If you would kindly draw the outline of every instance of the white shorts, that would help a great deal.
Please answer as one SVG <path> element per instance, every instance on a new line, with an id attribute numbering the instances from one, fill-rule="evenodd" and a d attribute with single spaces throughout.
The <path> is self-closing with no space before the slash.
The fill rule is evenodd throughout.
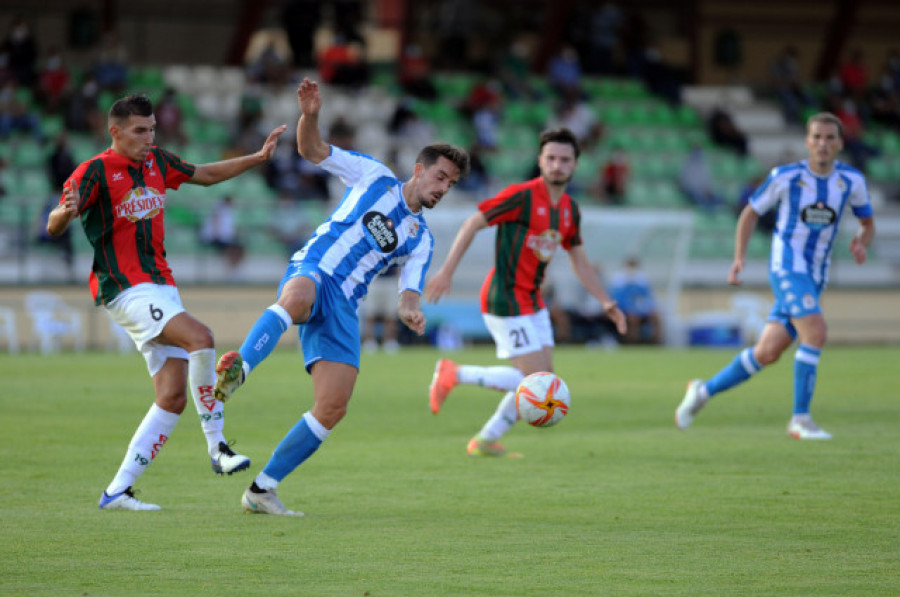
<path id="1" fill-rule="evenodd" d="M 188 353 L 184 348 L 160 344 L 154 341 L 161 333 L 166 324 L 175 316 L 185 311 L 176 286 L 142 283 L 124 291 L 105 307 L 111 318 L 127 332 L 145 359 L 151 377 L 158 373 L 168 358 L 188 359 Z"/>
<path id="2" fill-rule="evenodd" d="M 546 346 L 554 346 L 552 324 L 546 308 L 534 314 L 506 317 L 502 317 L 484 313 L 482 314 L 486 327 L 494 339 L 497 357 L 503 359 L 539 351 Z"/>

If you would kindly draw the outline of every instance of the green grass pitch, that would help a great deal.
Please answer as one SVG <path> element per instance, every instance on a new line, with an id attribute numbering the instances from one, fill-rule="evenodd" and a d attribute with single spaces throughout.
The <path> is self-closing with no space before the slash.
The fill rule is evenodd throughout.
<path id="1" fill-rule="evenodd" d="M 744 385 L 714 399 L 686 433 L 676 430 L 671 419 L 689 377 L 712 375 L 732 357 L 733 351 L 640 349 L 606 351 L 563 346 L 556 351 L 556 369 L 571 388 L 570 415 L 553 429 L 517 425 L 503 441 L 523 459 L 476 460 L 465 455 L 465 444 L 492 412 L 500 395 L 482 388 L 458 387 L 436 418 L 427 407 L 427 389 L 438 352 L 425 348 L 366 356 L 349 413 L 320 450 L 281 485 L 280 494 L 287 507 L 307 512 L 302 520 L 241 514 L 240 496 L 283 435 L 311 405 L 311 385 L 296 352 L 276 351 L 227 406 L 226 433 L 254 461 L 250 471 L 222 478 L 213 475 L 192 403 L 160 456 L 137 484 L 141 497 L 164 507 L 160 513 L 99 512 L 96 502 L 118 466 L 131 435 L 152 401 L 151 383 L 138 355 L 0 356 L 0 595 L 226 595 L 406 596 L 741 595 L 864 596 L 900 594 L 900 397 L 897 384 L 900 347 L 827 347 L 823 354 L 813 415 L 836 438 L 829 442 L 797 442 L 784 434 L 792 404 L 792 367 L 789 355 Z M 498 365 L 491 348 L 479 347 L 446 355 L 465 363 Z"/>

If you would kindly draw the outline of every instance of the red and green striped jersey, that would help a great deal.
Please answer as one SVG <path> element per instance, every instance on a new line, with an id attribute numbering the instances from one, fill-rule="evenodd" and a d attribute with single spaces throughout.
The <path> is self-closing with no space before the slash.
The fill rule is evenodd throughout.
<path id="1" fill-rule="evenodd" d="M 164 247 L 164 216 L 167 188 L 176 189 L 194 175 L 194 165 L 161 148 L 153 147 L 146 160 L 137 162 L 109 149 L 80 164 L 66 182 L 77 189 L 80 199 L 78 210 L 84 231 L 94 251 L 90 285 L 95 304 L 106 304 L 124 290 L 140 283 L 175 285 Z"/>
<path id="2" fill-rule="evenodd" d="M 478 207 L 490 224 L 497 227 L 495 246 L 495 264 L 484 281 L 481 291 L 481 311 L 499 316 L 512 316 L 532 314 L 545 307 L 540 291 L 547 267 L 556 249 L 560 244 L 566 251 L 583 243 L 580 234 L 580 214 L 577 203 L 565 192 L 556 205 L 552 204 L 544 181 L 541 177 L 507 187 L 497 195 L 480 203 Z"/>

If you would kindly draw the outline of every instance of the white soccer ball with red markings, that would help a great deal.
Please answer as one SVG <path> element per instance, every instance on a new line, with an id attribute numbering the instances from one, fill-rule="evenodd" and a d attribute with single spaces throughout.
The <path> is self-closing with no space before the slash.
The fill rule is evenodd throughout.
<path id="1" fill-rule="evenodd" d="M 519 418 L 536 427 L 547 427 L 555 425 L 565 417 L 568 412 L 570 404 L 570 396 L 568 388 L 561 378 L 551 372 L 538 372 L 527 376 L 521 381 L 516 390 L 516 407 Z"/>

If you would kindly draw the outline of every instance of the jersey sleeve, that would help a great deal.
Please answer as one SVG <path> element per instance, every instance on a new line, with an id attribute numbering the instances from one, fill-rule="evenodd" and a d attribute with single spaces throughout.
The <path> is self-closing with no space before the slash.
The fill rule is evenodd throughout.
<path id="1" fill-rule="evenodd" d="M 183 160 L 178 156 L 168 151 L 161 148 L 157 148 L 157 158 L 160 162 L 159 165 L 165 176 L 165 184 L 166 188 L 177 189 L 194 175 L 196 168 L 194 164 Z"/>
<path id="2" fill-rule="evenodd" d="M 872 217 L 874 213 L 870 200 L 865 179 L 861 174 L 852 186 L 852 190 L 849 199 L 851 210 L 855 217 L 862 219 Z"/>
<path id="3" fill-rule="evenodd" d="M 781 197 L 782 178 L 777 168 L 772 170 L 767 177 L 751 196 L 749 200 L 749 205 L 758 215 L 762 215 L 778 204 Z"/>
<path id="4" fill-rule="evenodd" d="M 489 225 L 493 225 L 504 222 L 508 222 L 516 220 L 521 209 L 522 203 L 522 196 L 517 186 L 511 186 L 502 190 L 495 196 L 485 200 L 478 204 L 478 208 L 483 214 Z"/>
<path id="5" fill-rule="evenodd" d="M 423 291 L 425 277 L 431 262 L 433 251 L 434 242 L 430 232 L 426 232 L 426 234 L 411 254 L 409 259 L 404 263 L 400 271 L 400 277 L 398 291 L 409 290 L 421 294 Z"/>
<path id="6" fill-rule="evenodd" d="M 329 173 L 338 177 L 345 186 L 352 186 L 361 180 L 374 179 L 387 175 L 393 177 L 393 173 L 383 163 L 368 155 L 342 149 L 332 144 L 330 155 L 317 165 Z"/>
<path id="7" fill-rule="evenodd" d="M 574 201 L 570 201 L 571 214 L 572 220 L 571 228 L 562 240 L 562 248 L 567 251 L 576 246 L 579 246 L 583 244 L 582 238 L 580 234 L 580 210 L 577 203 Z"/>
<path id="8" fill-rule="evenodd" d="M 104 176 L 101 159 L 92 159 L 79 165 L 66 181 L 64 187 L 70 186 L 78 192 L 79 198 L 78 213 L 81 213 L 96 202 L 103 180 Z M 59 203 L 64 203 L 64 198 L 61 194 Z"/>

